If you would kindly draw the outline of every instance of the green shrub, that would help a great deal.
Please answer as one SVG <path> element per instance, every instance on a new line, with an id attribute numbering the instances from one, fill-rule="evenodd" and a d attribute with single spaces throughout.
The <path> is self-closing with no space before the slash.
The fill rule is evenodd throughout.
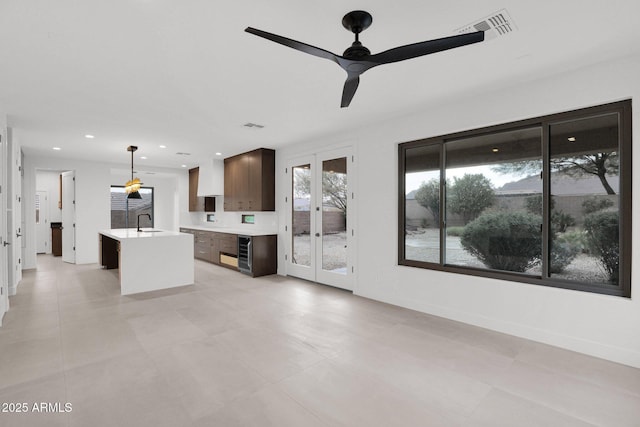
<path id="1" fill-rule="evenodd" d="M 578 247 L 573 245 L 562 237 L 558 237 L 553 239 L 551 244 L 549 269 L 550 273 L 562 273 L 567 266 L 573 261 L 579 251 Z"/>
<path id="2" fill-rule="evenodd" d="M 585 215 L 586 215 L 608 208 L 613 206 L 613 201 L 608 198 L 599 198 L 594 196 L 590 198 L 583 201 L 582 204 L 582 208 Z"/>
<path id="3" fill-rule="evenodd" d="M 586 231 L 587 243 L 592 254 L 598 258 L 600 263 L 608 275 L 611 283 L 618 284 L 619 276 L 619 227 L 618 212 L 613 212 L 599 211 L 585 216 L 584 225 Z"/>
<path id="4" fill-rule="evenodd" d="M 540 263 L 541 258 L 542 238 L 540 230 L 541 216 L 526 212 L 493 212 L 483 214 L 475 220 L 466 225 L 461 236 L 461 244 L 466 251 L 475 256 L 489 268 L 510 271 L 523 272 Z"/>
<path id="5" fill-rule="evenodd" d="M 559 232 L 563 233 L 566 232 L 567 228 L 576 224 L 576 219 L 569 214 L 560 211 L 553 211 L 551 217 L 551 224 L 553 228 L 553 232 Z"/>
<path id="6" fill-rule="evenodd" d="M 451 236 L 460 237 L 464 230 L 464 227 L 447 227 L 446 230 L 446 232 L 448 236 Z"/>
<path id="7" fill-rule="evenodd" d="M 574 230 L 572 231 L 568 231 L 562 234 L 561 238 L 563 242 L 573 247 L 578 253 L 582 253 L 589 254 L 589 249 L 587 241 L 587 233 L 583 230 Z"/>

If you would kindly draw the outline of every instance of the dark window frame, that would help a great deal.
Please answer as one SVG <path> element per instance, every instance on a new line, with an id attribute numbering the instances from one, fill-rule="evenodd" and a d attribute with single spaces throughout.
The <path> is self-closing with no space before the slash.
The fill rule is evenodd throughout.
<path id="1" fill-rule="evenodd" d="M 632 104 L 630 99 L 616 102 L 533 118 L 402 143 L 398 145 L 398 265 L 503 280 L 631 298 L 632 192 Z M 619 174 L 620 186 L 619 193 L 620 277 L 618 286 L 604 286 L 544 276 L 545 270 L 540 277 L 514 272 L 507 272 L 470 267 L 448 265 L 443 263 L 445 242 L 444 209 L 440 209 L 440 263 L 405 259 L 405 250 L 406 192 L 405 185 L 406 163 L 406 153 L 408 149 L 432 145 L 439 145 L 440 157 L 440 199 L 443 206 L 444 194 L 445 148 L 447 142 L 460 139 L 537 126 L 542 128 L 543 194 L 543 210 L 548 213 L 550 194 L 549 161 L 550 126 L 560 122 L 579 119 L 605 113 L 618 113 L 619 121 Z M 543 241 L 543 257 L 547 256 L 549 241 L 549 224 L 548 215 L 544 214 L 542 235 Z"/>

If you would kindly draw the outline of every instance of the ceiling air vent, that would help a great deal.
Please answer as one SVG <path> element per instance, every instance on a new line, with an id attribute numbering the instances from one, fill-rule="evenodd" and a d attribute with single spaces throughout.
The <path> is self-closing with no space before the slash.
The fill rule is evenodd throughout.
<path id="1" fill-rule="evenodd" d="M 485 31 L 485 40 L 488 40 L 506 35 L 517 30 L 517 28 L 513 20 L 505 9 L 502 9 L 494 13 L 493 13 L 486 17 L 460 28 L 456 29 L 454 32 L 458 34 L 468 33 L 478 31 Z"/>
<path id="2" fill-rule="evenodd" d="M 260 129 L 265 127 L 262 125 L 257 124 L 249 122 L 249 123 L 244 124 L 243 126 L 249 128 L 256 128 Z"/>
<path id="3" fill-rule="evenodd" d="M 181 152 L 177 152 L 176 155 L 188 156 L 192 154 L 191 153 Z"/>

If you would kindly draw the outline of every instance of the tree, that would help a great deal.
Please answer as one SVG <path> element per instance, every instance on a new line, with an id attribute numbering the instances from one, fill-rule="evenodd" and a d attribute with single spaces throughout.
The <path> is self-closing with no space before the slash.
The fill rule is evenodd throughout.
<path id="1" fill-rule="evenodd" d="M 463 217 L 465 224 L 474 219 L 484 210 L 494 204 L 495 200 L 495 195 L 490 180 L 482 174 L 466 174 L 461 178 L 455 177 L 447 196 L 447 207 L 454 213 L 460 214 Z"/>
<path id="2" fill-rule="evenodd" d="M 340 209 L 345 216 L 347 212 L 347 174 L 343 173 L 329 172 L 323 172 L 322 186 L 323 198 L 323 203 L 330 206 Z"/>
<path id="3" fill-rule="evenodd" d="M 440 183 L 439 179 L 434 178 L 426 182 L 423 182 L 415 194 L 415 198 L 416 202 L 430 211 L 436 224 L 439 222 L 440 198 Z"/>
<path id="4" fill-rule="evenodd" d="M 311 169 L 307 168 L 301 168 L 293 168 L 294 178 L 294 185 L 293 187 L 294 197 L 299 198 L 307 198 L 310 194 L 310 177 Z"/>
<path id="5" fill-rule="evenodd" d="M 571 157 L 551 158 L 551 172 L 558 172 L 576 178 L 586 175 L 593 175 L 598 177 L 607 194 L 611 195 L 616 194 L 614 190 L 608 182 L 607 175 L 613 175 L 618 173 L 619 169 L 619 157 L 617 152 L 602 152 L 598 153 L 592 153 Z M 539 174 L 542 168 L 540 160 L 526 160 L 500 164 L 492 168 L 493 171 L 505 174 L 515 173 L 526 174 Z"/>
<path id="6" fill-rule="evenodd" d="M 346 216 L 347 210 L 347 174 L 332 172 L 323 172 L 322 177 L 322 192 L 323 204 L 337 208 Z M 311 192 L 311 176 L 310 169 L 294 168 L 295 179 L 294 182 L 294 196 L 299 198 L 308 196 Z"/>

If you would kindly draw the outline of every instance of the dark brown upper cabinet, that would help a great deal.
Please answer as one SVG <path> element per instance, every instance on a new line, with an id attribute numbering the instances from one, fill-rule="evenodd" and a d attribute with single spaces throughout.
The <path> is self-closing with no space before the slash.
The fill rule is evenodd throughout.
<path id="1" fill-rule="evenodd" d="M 261 148 L 229 158 L 224 159 L 224 211 L 275 211 L 275 150 Z"/>
<path id="2" fill-rule="evenodd" d="M 201 197 L 197 196 L 199 173 L 199 168 L 197 167 L 189 170 L 189 212 L 215 212 L 215 197 Z"/>

